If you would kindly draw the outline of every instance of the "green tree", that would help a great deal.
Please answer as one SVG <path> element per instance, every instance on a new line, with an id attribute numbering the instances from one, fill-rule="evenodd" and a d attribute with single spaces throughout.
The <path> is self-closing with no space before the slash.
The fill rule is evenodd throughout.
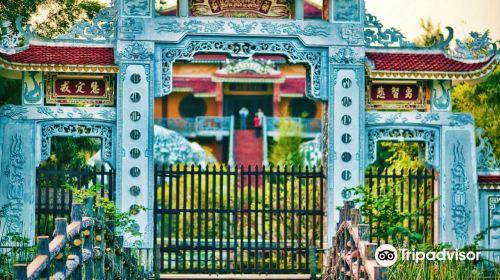
<path id="1" fill-rule="evenodd" d="M 424 33 L 419 37 L 415 39 L 415 43 L 416 43 L 418 47 L 427 47 L 432 46 L 435 42 L 439 40 L 442 33 L 441 27 L 439 23 L 436 25 L 433 24 L 431 19 L 430 18 L 426 20 L 425 20 L 421 18 L 420 21 L 420 26 L 424 31 Z"/>
<path id="2" fill-rule="evenodd" d="M 373 167 L 395 169 L 399 170 L 403 168 L 406 170 L 410 169 L 412 170 L 419 168 L 424 167 L 424 156 L 425 146 L 420 142 L 406 142 L 385 141 L 381 142 L 378 142 L 377 151 L 377 160 L 374 162 Z"/>
<path id="3" fill-rule="evenodd" d="M 80 20 L 91 20 L 104 6 L 95 0 L 47 0 L 41 7 L 42 9 L 51 11 L 50 16 L 44 21 L 35 25 L 35 32 L 41 36 L 50 38 L 67 33 L 74 24 Z"/>
<path id="4" fill-rule="evenodd" d="M 21 103 L 21 80 L 12 79 L 8 79 L 0 76 L 0 106 L 7 104 L 20 105 Z"/>
<path id="5" fill-rule="evenodd" d="M 87 159 L 94 154 L 100 149 L 100 140 L 96 138 L 83 137 L 81 138 L 54 137 L 51 142 L 52 142 L 51 153 L 51 157 L 47 161 L 48 164 L 56 164 L 61 165 L 68 168 L 71 167 L 75 168 L 78 167 L 83 167 L 87 165 Z"/>
<path id="6" fill-rule="evenodd" d="M 51 38 L 67 32 L 79 19 L 88 20 L 95 16 L 98 11 L 105 7 L 96 0 L 0 0 L 0 20 L 10 20 L 13 24 L 18 16 L 23 17 L 23 24 L 30 22 L 34 22 L 33 29 L 37 34 L 43 37 Z M 50 14 L 40 22 L 38 22 L 39 18 L 44 18 L 43 14 L 48 12 Z"/>
<path id="7" fill-rule="evenodd" d="M 474 117 L 476 127 L 481 127 L 486 131 L 484 136 L 491 139 L 492 145 L 496 155 L 500 155 L 500 72 L 500 68 L 498 68 L 481 83 L 474 85 L 467 83 L 462 83 L 454 87 L 453 96 L 453 110 L 457 112 L 470 112 Z"/>
<path id="8" fill-rule="evenodd" d="M 269 159 L 271 163 L 275 166 L 281 165 L 294 166 L 298 166 L 303 164 L 304 160 L 304 154 L 300 151 L 300 146 L 302 142 L 302 138 L 303 130 L 302 125 L 290 120 L 286 120 L 284 119 L 279 122 L 278 138 L 276 142 L 272 147 Z"/>
<path id="9" fill-rule="evenodd" d="M 15 23 L 15 19 L 19 16 L 24 16 L 24 22 L 30 19 L 32 15 L 34 15 L 37 10 L 38 6 L 47 1 L 48 0 L 0 0 L 0 20 L 8 20 Z"/>

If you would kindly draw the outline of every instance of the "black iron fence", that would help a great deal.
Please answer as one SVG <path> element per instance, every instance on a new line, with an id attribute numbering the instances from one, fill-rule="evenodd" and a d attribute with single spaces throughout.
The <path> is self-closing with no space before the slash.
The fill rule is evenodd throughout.
<path id="1" fill-rule="evenodd" d="M 73 201 L 73 193 L 66 187 L 69 185 L 81 189 L 85 189 L 98 184 L 102 186 L 100 192 L 96 195 L 113 200 L 115 183 L 115 170 L 105 170 L 97 167 L 75 168 L 66 168 L 55 165 L 53 166 L 39 166 L 36 171 L 37 200 L 36 203 L 36 235 L 51 235 L 54 229 L 55 218 L 70 218 L 71 208 Z"/>
<path id="2" fill-rule="evenodd" d="M 155 227 L 154 234 L 158 251 L 156 261 L 157 268 L 163 272 L 216 273 L 308 273 L 323 261 L 316 256 L 315 248 L 322 248 L 324 205 L 324 178 L 320 168 L 283 168 L 241 167 L 231 168 L 211 166 L 204 169 L 199 166 L 157 166 L 155 170 L 155 203 L 154 207 Z"/>
<path id="3" fill-rule="evenodd" d="M 416 242 L 431 244 L 434 242 L 434 231 L 435 171 L 426 169 L 417 169 L 368 169 L 365 178 L 365 182 L 370 194 L 374 197 L 384 196 L 392 201 L 393 205 L 400 213 L 404 213 L 407 217 L 403 222 L 403 226 L 408 229 L 411 233 L 416 233 L 422 237 L 421 241 Z M 381 225 L 379 221 L 374 221 L 373 216 L 367 216 L 370 227 L 371 239 L 372 242 L 383 243 L 390 240 L 382 240 L 375 231 L 380 230 L 387 231 L 388 229 Z M 413 239 L 407 238 L 406 242 L 411 243 Z"/>

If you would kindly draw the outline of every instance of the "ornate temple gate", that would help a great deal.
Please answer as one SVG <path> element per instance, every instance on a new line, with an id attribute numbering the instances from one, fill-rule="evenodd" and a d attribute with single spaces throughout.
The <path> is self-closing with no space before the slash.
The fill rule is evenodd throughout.
<path id="1" fill-rule="evenodd" d="M 125 12 L 130 1 L 124 1 L 116 49 L 117 63 L 121 68 L 117 84 L 117 146 L 122 148 L 123 156 L 117 158 L 117 199 L 118 209 L 127 210 L 136 204 L 143 205 L 150 209 L 155 209 L 155 178 L 152 153 L 153 149 L 153 98 L 169 94 L 172 90 L 172 67 L 175 62 L 189 62 L 194 55 L 202 53 L 225 54 L 232 58 L 246 59 L 256 55 L 280 55 L 292 64 L 303 64 L 306 68 L 306 97 L 324 103 L 323 123 L 324 159 L 327 163 L 322 171 L 325 175 L 325 210 L 327 222 L 324 232 L 323 248 L 335 233 L 336 205 L 342 204 L 341 192 L 344 188 L 359 185 L 364 175 L 362 153 L 364 129 L 364 101 L 362 97 L 364 92 L 364 2 L 356 0 L 339 2 L 334 9 L 333 0 L 329 1 L 327 12 L 330 16 L 327 21 L 303 21 L 303 1 L 296 1 L 295 20 L 280 20 L 261 18 L 235 18 L 188 17 L 188 1 L 179 1 L 179 17 L 155 17 L 150 5 L 132 13 Z M 140 239 L 144 248 L 153 248 L 155 243 L 154 234 L 154 211 L 146 211 L 135 216 L 142 235 Z M 350 153 L 352 161 L 339 161 L 336 154 Z M 141 155 L 132 159 L 132 151 Z M 349 140 L 342 142 L 342 135 Z M 342 103 L 342 99 L 348 99 L 348 103 Z M 132 187 L 140 192 L 131 192 Z"/>
<path id="2" fill-rule="evenodd" d="M 317 266 L 323 242 L 324 194 L 323 174 L 319 168 L 279 168 L 239 167 L 235 168 L 188 166 L 157 166 L 155 172 L 155 203 L 154 210 L 155 232 L 156 266 L 162 272 L 201 273 L 308 273 Z"/>
<path id="3" fill-rule="evenodd" d="M 451 112 L 451 86 L 454 79 L 480 79 L 498 65 L 495 56 L 484 57 L 484 61 L 467 63 L 449 56 L 444 49 L 451 39 L 438 41 L 432 50 L 417 50 L 395 29 L 383 30 L 380 22 L 365 13 L 363 0 L 324 0 L 324 20 L 304 20 L 304 4 L 302 0 L 294 1 L 293 13 L 284 18 L 238 18 L 194 17 L 189 14 L 189 0 L 178 0 L 178 16 L 155 16 L 154 1 L 120 0 L 115 6 L 102 10 L 91 22 L 80 23 L 67 34 L 53 41 L 38 40 L 27 30 L 19 29 L 13 44 L 4 45 L 7 40 L 2 41 L 0 66 L 11 75 L 22 76 L 22 105 L 7 105 L 0 107 L 0 164 L 5 176 L 0 176 L 1 195 L 0 204 L 12 203 L 8 218 L 8 231 L 22 233 L 34 240 L 36 197 L 36 167 L 50 155 L 51 137 L 98 137 L 102 139 L 101 158 L 116 169 L 116 204 L 119 211 L 126 212 L 140 205 L 149 209 L 133 215 L 134 227 L 141 232 L 141 236 L 126 236 L 123 247 L 131 247 L 139 241 L 147 268 L 151 271 L 155 241 L 155 214 L 172 216 L 173 211 L 188 213 L 186 207 L 175 209 L 159 204 L 157 188 L 165 190 L 175 185 L 157 183 L 174 178 L 170 173 L 154 171 L 154 98 L 167 95 L 173 90 L 172 65 L 177 62 L 189 62 L 195 54 L 206 53 L 224 54 L 233 59 L 247 59 L 255 55 L 276 55 L 284 57 L 290 64 L 303 64 L 306 68 L 306 97 L 323 103 L 323 148 L 324 208 L 301 213 L 314 219 L 325 209 L 324 239 L 315 234 L 314 242 L 323 241 L 322 248 L 327 248 L 335 233 L 338 214 L 336 208 L 352 198 L 346 189 L 364 183 L 365 168 L 376 159 L 376 141 L 423 141 L 426 147 L 425 162 L 437 172 L 439 202 L 436 208 L 436 242 L 447 242 L 459 247 L 471 242 L 479 226 L 474 120 L 470 114 Z M 403 99 L 422 104 L 421 108 L 411 107 L 392 108 L 387 104 L 398 103 Z M 73 93 L 83 92 L 70 107 L 63 85 L 73 87 Z M 228 204 L 234 208 L 233 217 L 254 214 L 237 204 Z M 57 57 L 62 62 L 32 60 L 40 55 Z M 251 253 L 251 243 L 245 243 L 238 234 L 240 247 L 248 246 L 249 256 L 265 256 Z M 428 70 L 417 70 L 410 67 L 423 62 L 431 64 Z M 446 61 L 441 66 L 454 66 L 435 72 L 434 61 Z M 414 86 L 425 88 L 420 99 L 414 99 Z M 216 217 L 214 207 L 199 208 Z M 191 248 L 166 248 L 184 254 Z M 72 57 L 88 59 L 75 66 Z M 288 243 L 275 242 L 287 253 Z M 259 239 L 247 234 L 247 238 L 259 244 Z M 228 244 L 219 240 L 217 250 Z M 400 43 L 398 48 L 388 49 L 392 43 Z M 60 77 L 59 91 L 53 87 Z M 238 188 L 244 190 L 250 185 L 240 184 Z M 211 258 L 225 256 L 222 251 Z M 173 267 L 170 260 L 161 264 Z M 226 269 L 241 269 L 232 264 Z M 267 175 L 257 174 L 264 182 Z M 194 237 L 176 241 L 194 241 Z M 86 91 L 81 85 L 88 81 Z M 103 61 L 93 61 L 97 55 Z"/>

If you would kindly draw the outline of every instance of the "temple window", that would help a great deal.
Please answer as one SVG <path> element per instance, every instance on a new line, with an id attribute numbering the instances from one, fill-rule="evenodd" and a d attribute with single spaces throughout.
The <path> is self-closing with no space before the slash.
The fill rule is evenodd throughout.
<path id="1" fill-rule="evenodd" d="M 203 98 L 197 98 L 193 95 L 186 95 L 180 102 L 179 107 L 179 111 L 180 115 L 184 118 L 193 118 L 199 116 L 203 116 L 206 114 L 207 110 L 207 106 Z"/>

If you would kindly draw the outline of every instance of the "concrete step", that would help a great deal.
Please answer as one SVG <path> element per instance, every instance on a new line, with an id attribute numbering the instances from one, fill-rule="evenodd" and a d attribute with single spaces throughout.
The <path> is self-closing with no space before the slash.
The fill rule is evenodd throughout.
<path id="1" fill-rule="evenodd" d="M 234 149 L 235 156 L 235 160 L 237 165 L 253 165 L 262 165 L 262 148 L 262 138 L 257 138 L 254 130 L 236 130 L 235 133 L 235 151 Z"/>

